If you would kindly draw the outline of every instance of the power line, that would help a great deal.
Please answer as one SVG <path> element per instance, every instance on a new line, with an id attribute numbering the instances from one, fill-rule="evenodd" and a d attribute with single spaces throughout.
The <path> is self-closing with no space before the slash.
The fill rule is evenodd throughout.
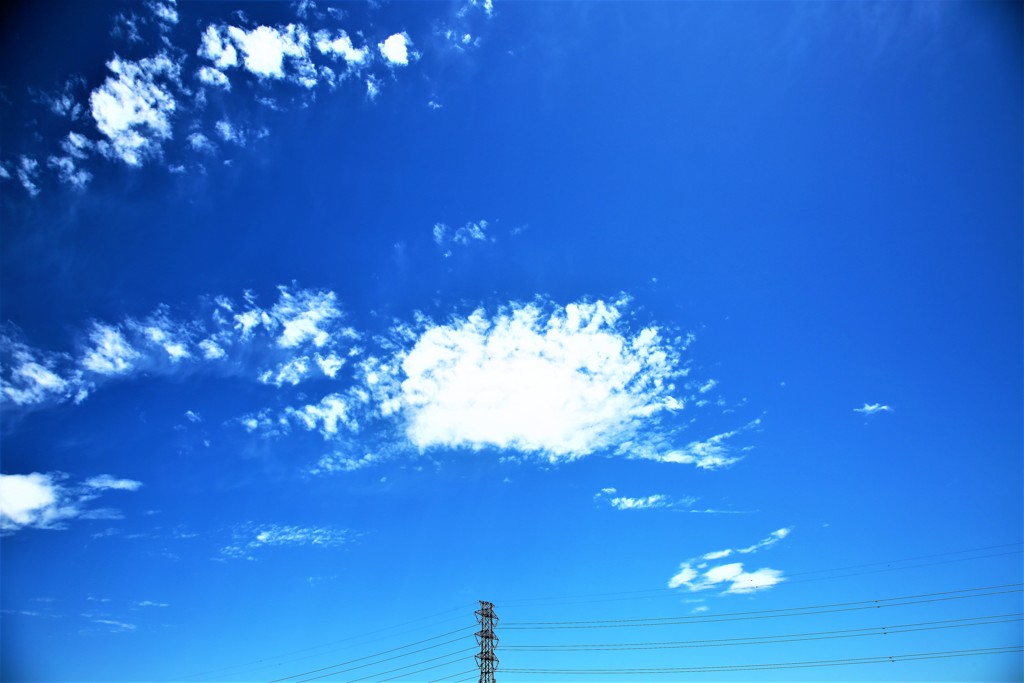
<path id="1" fill-rule="evenodd" d="M 677 594 L 676 589 L 662 588 L 600 593 L 579 594 L 500 600 L 503 605 L 518 605 L 526 603 L 551 603 L 555 601 L 563 601 L 555 604 L 586 604 L 590 602 L 603 602 L 633 599 L 637 596 L 660 597 L 669 597 Z M 1022 546 L 1022 542 L 1010 543 L 950 551 L 847 566 L 812 570 L 787 575 L 793 577 L 863 568 L 929 559 Z M 1015 551 L 964 558 L 957 558 L 945 561 L 905 567 L 893 567 L 877 571 L 895 571 L 949 563 L 991 558 L 1023 553 L 1024 549 Z M 834 577 L 825 577 L 810 579 L 799 579 L 791 583 L 824 580 L 830 578 L 843 578 L 860 574 L 845 574 Z M 586 598 L 609 598 L 605 600 L 583 600 Z M 563 602 L 568 600 L 576 601 L 571 603 Z"/>
<path id="2" fill-rule="evenodd" d="M 469 674 L 475 674 L 478 672 L 478 669 L 472 669 L 474 670 L 459 672 L 454 674 L 430 681 L 429 683 L 439 683 L 446 680 L 457 676 Z M 474 675 L 471 680 L 475 680 L 477 677 Z"/>
<path id="3" fill-rule="evenodd" d="M 353 679 L 347 683 L 355 683 L 391 673 L 448 657 L 456 657 L 456 659 L 402 674 L 388 679 L 376 679 L 376 683 L 382 683 L 429 670 L 452 664 L 464 659 L 463 655 L 473 652 L 476 648 L 469 648 L 469 649 L 426 660 L 413 664 L 382 672 L 358 679 Z"/>
<path id="4" fill-rule="evenodd" d="M 503 628 L 511 630 L 535 630 L 581 628 L 607 628 L 641 626 L 674 625 L 689 623 L 706 623 L 789 616 L 794 616 L 851 611 L 974 598 L 1021 592 L 1021 583 L 992 586 L 870 600 L 742 612 L 724 613 L 710 617 L 695 615 L 624 619 L 572 621 L 517 622 L 507 622 Z"/>
<path id="5" fill-rule="evenodd" d="M 273 661 L 292 655 L 333 647 L 356 640 L 383 633 L 387 631 L 432 619 L 459 611 L 465 611 L 461 606 L 430 615 L 401 622 L 363 633 L 329 642 L 297 649 L 247 662 L 222 667 L 171 679 L 163 679 L 163 683 L 201 678 L 213 674 L 249 667 L 249 670 L 271 666 Z M 279 662 L 278 665 L 313 657 L 318 655 L 309 655 Z M 392 636 L 383 636 L 360 643 L 363 645 L 379 641 Z M 455 617 L 442 620 L 438 624 L 446 623 L 460 617 Z M 407 630 L 392 635 L 397 636 L 404 635 L 413 631 Z"/>
<path id="6" fill-rule="evenodd" d="M 384 651 L 335 664 L 273 680 L 268 683 L 277 683 L 321 672 L 388 654 L 457 633 L 473 629 L 473 626 L 469 626 L 394 648 Z M 462 640 L 466 636 L 439 643 L 430 646 L 377 661 L 333 672 L 329 675 L 351 671 L 400 658 Z"/>
<path id="7" fill-rule="evenodd" d="M 840 666 L 908 661 L 1017 653 L 1024 652 L 1024 646 L 1015 645 L 995 648 L 985 648 L 896 655 L 886 655 L 873 657 L 769 663 L 692 667 L 674 667 L 639 669 L 545 669 L 538 668 L 526 669 L 503 669 L 507 673 L 557 675 L 635 675 L 681 673 L 701 673 L 774 670 Z"/>
<path id="8" fill-rule="evenodd" d="M 549 645 L 507 645 L 504 649 L 509 651 L 530 652 L 615 651 L 696 648 L 745 645 L 770 644 L 853 637 L 884 635 L 1015 622 L 1019 621 L 1023 613 L 1013 613 L 908 624 L 855 629 L 734 638 L 676 641 L 620 643 Z"/>

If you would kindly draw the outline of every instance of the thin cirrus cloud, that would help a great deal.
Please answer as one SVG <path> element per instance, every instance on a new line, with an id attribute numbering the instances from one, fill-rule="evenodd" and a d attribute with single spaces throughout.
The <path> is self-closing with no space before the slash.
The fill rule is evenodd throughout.
<path id="1" fill-rule="evenodd" d="M 595 495 L 595 500 L 606 502 L 611 507 L 618 510 L 638 510 L 681 507 L 691 507 L 698 499 L 689 496 L 677 499 L 664 494 L 655 494 L 637 497 L 620 496 L 618 490 L 613 487 L 606 487 Z"/>
<path id="2" fill-rule="evenodd" d="M 691 465 L 708 470 L 726 467 L 743 457 L 748 448 L 734 443 L 760 424 L 759 418 L 738 428 L 694 440 L 677 417 L 685 408 L 677 382 L 689 374 L 684 356 L 693 336 L 672 334 L 654 325 L 635 325 L 627 301 L 583 300 L 563 305 L 541 298 L 528 303 L 511 302 L 490 313 L 482 309 L 438 323 L 418 313 L 414 323 L 398 322 L 383 336 L 350 328 L 336 295 L 330 291 L 281 286 L 275 302 L 265 306 L 249 291 L 238 300 L 221 296 L 204 299 L 198 312 L 182 317 L 164 305 L 145 317 L 93 323 L 70 352 L 34 349 L 12 332 L 0 337 L 0 400 L 13 406 L 30 407 L 84 399 L 107 383 L 144 374 L 151 377 L 200 374 L 237 377 L 280 389 L 288 408 L 266 407 L 232 420 L 248 432 L 270 438 L 283 438 L 298 430 L 320 433 L 331 453 L 352 453 L 354 434 L 366 434 L 362 449 L 395 456 L 395 448 L 372 442 L 374 438 L 389 440 L 408 450 L 488 448 L 559 463 L 597 454 Z M 347 455 L 329 455 L 310 471 L 321 473 L 358 470 L 381 461 L 379 457 L 353 460 Z M 329 390 L 318 396 L 298 387 L 313 379 L 331 382 Z M 633 508 L 663 504 L 659 499 L 633 503 Z"/>
<path id="3" fill-rule="evenodd" d="M 252 561 L 257 559 L 257 553 L 267 548 L 291 546 L 334 547 L 340 546 L 350 541 L 351 535 L 348 530 L 331 527 L 307 527 L 290 525 L 270 524 L 261 526 L 248 524 L 236 528 L 233 533 L 233 542 L 221 548 L 221 559 L 243 559 Z"/>
<path id="4" fill-rule="evenodd" d="M 128 43 L 135 54 L 152 44 L 149 54 L 132 60 L 114 52 L 105 62 L 107 72 L 101 81 L 90 83 L 80 75 L 69 75 L 64 86 L 51 93 L 33 92 L 32 101 L 67 121 L 68 127 L 57 134 L 45 152 L 21 150 L 0 162 L 0 180 L 19 184 L 30 197 L 39 196 L 48 180 L 80 189 L 91 183 L 97 163 L 103 159 L 135 168 L 149 163 L 164 163 L 171 172 L 182 173 L 201 168 L 204 160 L 223 151 L 215 140 L 237 145 L 269 134 L 268 129 L 249 130 L 243 121 L 231 122 L 232 117 L 245 117 L 245 105 L 254 101 L 277 110 L 283 100 L 299 101 L 303 106 L 317 102 L 311 92 L 324 88 L 333 91 L 348 82 L 362 83 L 370 100 L 378 96 L 385 78 L 392 79 L 396 67 L 406 67 L 419 58 L 408 31 L 383 31 L 376 43 L 370 36 L 357 43 L 352 36 L 367 34 L 366 27 L 342 26 L 339 13 L 297 5 L 294 21 L 270 25 L 246 20 L 236 13 L 232 20 L 201 24 L 181 20 L 174 0 L 151 2 L 113 17 L 113 36 Z M 462 26 L 474 10 L 488 19 L 492 14 L 491 5 L 469 2 L 451 20 Z M 218 92 L 220 117 L 212 121 L 208 100 Z M 241 81 L 253 87 L 234 88 Z M 225 124 L 233 132 L 225 136 Z M 274 86 L 291 87 L 284 92 Z"/>
<path id="5" fill-rule="evenodd" d="M 745 570 L 742 562 L 719 562 L 734 555 L 748 555 L 773 546 L 789 536 L 793 528 L 782 528 L 773 532 L 766 538 L 750 546 L 738 549 L 730 548 L 705 553 L 682 563 L 677 573 L 668 582 L 668 588 L 684 588 L 692 592 L 716 589 L 722 589 L 725 594 L 743 594 L 768 589 L 786 580 L 782 571 L 767 567 L 751 571 Z"/>
<path id="6" fill-rule="evenodd" d="M 35 473 L 26 474 L 0 474 L 0 533 L 9 534 L 24 528 L 63 529 L 72 519 L 116 519 L 121 515 L 114 509 L 90 507 L 90 503 L 106 491 L 136 491 L 142 486 L 142 482 L 105 475 L 96 476 L 80 483 L 70 483 L 68 476 L 61 473 Z"/>

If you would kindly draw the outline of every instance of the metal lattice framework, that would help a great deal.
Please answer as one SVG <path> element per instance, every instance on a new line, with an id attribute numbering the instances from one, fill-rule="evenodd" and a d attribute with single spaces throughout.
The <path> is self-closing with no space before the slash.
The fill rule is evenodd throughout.
<path id="1" fill-rule="evenodd" d="M 495 627 L 499 621 L 494 609 L 494 604 L 490 602 L 481 600 L 479 609 L 475 613 L 480 630 L 474 634 L 481 651 L 475 657 L 480 672 L 479 683 L 496 683 L 495 674 L 499 661 L 495 654 L 498 639 L 495 633 Z"/>

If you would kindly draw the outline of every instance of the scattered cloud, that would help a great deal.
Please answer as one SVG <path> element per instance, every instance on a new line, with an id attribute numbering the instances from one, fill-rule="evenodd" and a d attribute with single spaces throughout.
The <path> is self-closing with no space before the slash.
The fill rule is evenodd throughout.
<path id="1" fill-rule="evenodd" d="M 360 457 L 353 457 L 339 453 L 335 453 L 323 456 L 310 471 L 311 474 L 330 474 L 344 472 L 352 472 L 375 466 L 382 462 L 385 458 L 379 454 L 368 453 Z"/>
<path id="2" fill-rule="evenodd" d="M 200 311 L 184 317 L 176 317 L 163 305 L 145 318 L 93 323 L 86 336 L 88 341 L 69 352 L 49 352 L 29 347 L 11 330 L 0 336 L 0 401 L 21 406 L 72 400 L 79 402 L 88 397 L 98 384 L 142 372 L 153 374 L 172 374 L 205 366 L 212 371 L 249 375 L 255 380 L 278 387 L 293 386 L 313 376 L 335 378 L 360 335 L 342 323 L 344 317 L 333 292 L 281 286 L 273 306 L 261 307 L 254 294 L 246 292 L 240 302 L 217 296 L 212 307 L 203 303 Z"/>
<path id="3" fill-rule="evenodd" d="M 301 4 L 294 6 L 294 21 L 268 25 L 251 22 L 239 12 L 230 19 L 199 25 L 193 20 L 182 21 L 178 6 L 170 0 L 151 0 L 114 15 L 112 35 L 128 42 L 126 53 L 137 54 L 143 45 L 155 45 L 151 53 L 135 60 L 114 52 L 106 62 L 109 74 L 99 83 L 74 74 L 52 93 L 32 92 L 32 102 L 76 126 L 59 134 L 72 137 L 71 152 L 67 140 L 52 143 L 55 148 L 35 157 L 17 151 L 0 165 L 0 178 L 16 180 L 30 197 L 41 193 L 46 176 L 73 188 L 85 188 L 94 176 L 92 168 L 99 159 L 114 160 L 135 168 L 151 162 L 165 162 L 169 173 L 186 172 L 188 167 L 179 160 L 183 152 L 211 154 L 215 151 L 208 142 L 214 138 L 206 93 L 219 92 L 218 109 L 238 112 L 237 99 L 247 97 L 277 110 L 293 106 L 308 106 L 316 100 L 313 91 L 322 85 L 335 90 L 354 70 L 393 75 L 395 66 L 407 66 L 419 57 L 407 32 L 381 32 L 378 37 L 364 37 L 365 30 L 347 30 L 338 25 L 352 18 L 329 7 L 326 12 L 312 11 Z M 363 80 L 370 100 L 380 93 L 381 79 L 369 72 Z M 283 96 L 271 87 L 280 83 L 300 89 Z M 239 79 L 255 80 L 254 87 L 233 88 Z M 246 138 L 239 136 L 230 140 L 242 145 Z M 185 144 L 170 145 L 176 138 Z"/>
<path id="4" fill-rule="evenodd" d="M 117 511 L 103 508 L 89 508 L 88 503 L 98 497 L 97 491 L 108 490 L 135 491 L 141 486 L 140 482 L 115 478 L 109 475 L 93 477 L 82 484 L 69 484 L 67 475 L 60 473 L 31 473 L 27 474 L 0 474 L 0 533 L 9 534 L 24 528 L 64 529 L 67 521 L 75 518 L 90 519 L 108 519 L 121 517 Z"/>
<path id="5" fill-rule="evenodd" d="M 221 555 L 226 558 L 255 560 L 254 553 L 267 547 L 301 546 L 334 547 L 341 546 L 350 540 L 350 534 L 348 530 L 329 527 L 310 527 L 279 525 L 275 524 L 259 526 L 249 524 L 236 529 L 233 543 L 221 549 Z"/>
<path id="6" fill-rule="evenodd" d="M 751 554 L 770 547 L 787 537 L 791 533 L 792 528 L 783 528 L 773 532 L 766 538 L 750 546 L 739 549 L 728 549 L 712 551 L 686 561 L 681 564 L 679 570 L 668 582 L 668 588 L 684 588 L 692 592 L 714 589 L 723 589 L 725 594 L 745 594 L 769 588 L 785 580 L 782 571 L 766 567 L 753 571 L 746 571 L 742 562 L 717 564 L 718 561 L 730 557 L 735 554 Z"/>
<path id="7" fill-rule="evenodd" d="M 469 222 L 453 230 L 443 223 L 436 223 L 433 228 L 432 233 L 434 241 L 443 251 L 445 257 L 451 256 L 452 252 L 450 248 L 452 244 L 463 246 L 476 242 L 494 241 L 494 238 L 487 235 L 489 223 L 486 219 L 473 222 Z"/>
<path id="8" fill-rule="evenodd" d="M 93 619 L 92 622 L 105 627 L 111 632 L 115 633 L 122 632 L 129 632 L 137 630 L 137 625 L 120 621 L 109 619 Z"/>
<path id="9" fill-rule="evenodd" d="M 893 412 L 893 410 L 890 406 L 877 403 L 871 404 L 865 403 L 862 408 L 854 408 L 853 411 L 861 413 L 867 416 L 874 415 L 881 412 Z"/>

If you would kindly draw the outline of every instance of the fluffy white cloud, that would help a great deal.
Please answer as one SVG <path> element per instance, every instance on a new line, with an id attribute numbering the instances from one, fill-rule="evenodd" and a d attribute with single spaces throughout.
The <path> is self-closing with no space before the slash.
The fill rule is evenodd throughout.
<path id="1" fill-rule="evenodd" d="M 378 48 L 381 54 L 389 63 L 404 66 L 408 65 L 409 61 L 411 40 L 405 32 L 392 34 L 382 42 L 378 44 Z"/>
<path id="2" fill-rule="evenodd" d="M 865 415 L 873 415 L 882 412 L 892 412 L 893 410 L 890 406 L 877 403 L 873 404 L 865 403 L 862 408 L 854 408 L 853 412 L 859 412 Z"/>
<path id="3" fill-rule="evenodd" d="M 162 141 L 172 137 L 171 119 L 178 105 L 172 90 L 180 86 L 179 66 L 165 51 L 153 57 L 132 62 L 116 56 L 106 64 L 113 75 L 90 94 L 91 113 L 98 129 L 108 139 L 98 145 L 101 152 L 134 166 L 140 165 L 143 160 L 160 152 Z"/>
<path id="4" fill-rule="evenodd" d="M 204 32 L 197 54 L 211 61 L 218 70 L 238 65 L 238 53 L 230 38 L 223 33 L 226 29 L 210 24 Z"/>
<path id="5" fill-rule="evenodd" d="M 387 363 L 365 365 L 367 387 L 378 395 L 384 415 L 400 410 L 407 422 L 407 438 L 420 449 L 434 446 L 482 448 L 488 446 L 540 454 L 552 461 L 572 459 L 617 446 L 636 437 L 637 430 L 660 413 L 679 410 L 683 405 L 674 396 L 674 379 L 682 374 L 678 345 L 664 339 L 653 326 L 631 335 L 620 320 L 620 303 L 578 302 L 562 307 L 539 304 L 512 304 L 491 318 L 481 310 L 445 325 L 427 324 L 421 331 L 405 330 L 416 342 Z"/>
<path id="6" fill-rule="evenodd" d="M 314 36 L 318 50 L 323 54 L 341 58 L 351 65 L 361 65 L 367 61 L 370 54 L 368 48 L 356 48 L 346 32 L 341 31 L 333 37 L 326 29 L 317 32 Z"/>
<path id="7" fill-rule="evenodd" d="M 290 65 L 292 78 L 306 87 L 316 86 L 315 70 L 308 56 L 309 35 L 306 29 L 300 25 L 290 24 L 280 28 L 260 26 L 250 31 L 234 26 L 227 27 L 227 34 L 242 53 L 244 67 L 252 73 L 262 78 L 281 79 L 286 76 L 285 69 L 286 62 Z"/>
<path id="8" fill-rule="evenodd" d="M 111 489 L 133 491 L 141 486 L 140 482 L 115 478 L 109 475 L 101 475 L 88 480 L 80 485 L 68 485 L 66 476 L 58 473 L 33 473 L 24 475 L 12 475 L 0 474 L 0 530 L 7 534 L 23 528 L 61 529 L 66 521 L 75 518 L 108 519 L 121 517 L 116 511 L 107 509 L 89 509 L 87 504 L 98 495 L 96 491 Z"/>
<path id="9" fill-rule="evenodd" d="M 772 546 L 789 535 L 791 528 L 783 528 L 771 533 L 767 538 L 745 548 L 712 551 L 682 563 L 677 573 L 669 579 L 668 588 L 684 588 L 690 591 L 699 591 L 724 587 L 724 593 L 733 594 L 749 593 L 769 588 L 785 580 L 782 571 L 766 567 L 752 571 L 746 571 L 742 562 L 735 562 L 710 566 L 709 563 L 729 557 L 734 554 L 750 554 Z"/>

